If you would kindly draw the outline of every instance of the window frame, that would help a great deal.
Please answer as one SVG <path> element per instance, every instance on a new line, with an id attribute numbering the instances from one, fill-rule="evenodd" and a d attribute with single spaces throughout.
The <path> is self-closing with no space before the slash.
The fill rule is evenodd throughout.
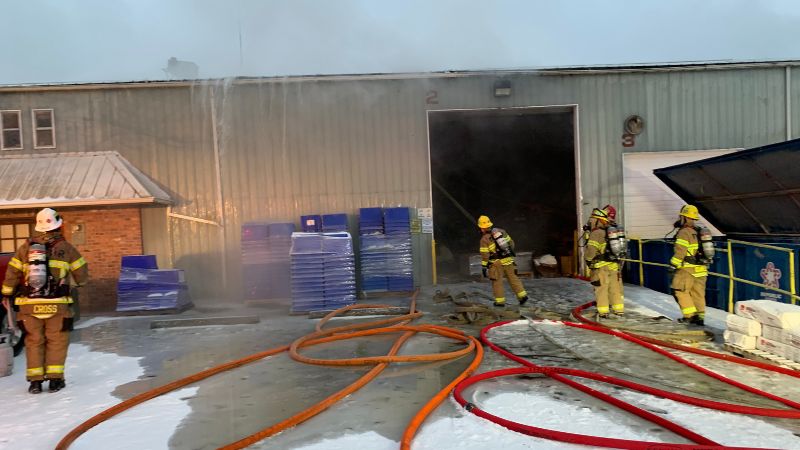
<path id="1" fill-rule="evenodd" d="M 21 239 L 30 239 L 34 234 L 34 227 L 30 220 L 23 219 L 12 219 L 0 220 L 0 225 L 7 226 L 5 225 L 12 226 L 13 233 L 13 237 L 9 238 L 7 237 L 3 237 L 2 240 L 12 240 L 14 244 L 11 253 L 15 252 L 19 247 L 17 241 Z M 27 225 L 28 229 L 28 236 L 23 238 L 17 235 L 17 225 Z"/>
<path id="2" fill-rule="evenodd" d="M 23 133 L 22 110 L 20 109 L 10 109 L 6 110 L 0 110 L 0 150 L 5 151 L 20 150 L 24 149 L 24 137 Z M 5 141 L 5 132 L 10 130 L 17 130 L 19 134 L 19 147 L 7 147 Z M 3 117 L 4 113 L 16 113 L 18 120 L 18 128 L 4 128 Z"/>
<path id="3" fill-rule="evenodd" d="M 35 108 L 31 110 L 33 145 L 35 149 L 52 149 L 56 148 L 55 118 L 54 109 L 52 108 Z M 48 130 L 51 132 L 52 140 L 52 145 L 44 146 L 38 144 L 37 132 L 41 130 Z M 50 113 L 50 117 L 51 127 L 39 127 L 36 118 L 36 112 L 49 111 Z"/>

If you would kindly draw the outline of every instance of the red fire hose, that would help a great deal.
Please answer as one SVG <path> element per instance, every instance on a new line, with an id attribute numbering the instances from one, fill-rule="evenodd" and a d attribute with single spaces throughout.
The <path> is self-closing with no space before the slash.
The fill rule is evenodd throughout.
<path id="1" fill-rule="evenodd" d="M 736 357 L 679 345 L 642 336 L 619 332 L 602 326 L 583 317 L 580 312 L 595 304 L 591 302 L 573 309 L 573 315 L 584 323 L 560 322 L 567 326 L 613 335 L 649 349 L 683 364 L 709 376 L 757 395 L 782 403 L 795 409 L 790 410 L 752 407 L 708 400 L 670 392 L 610 376 L 570 368 L 539 366 L 509 352 L 490 341 L 487 335 L 490 329 L 508 324 L 512 321 L 499 322 L 485 327 L 481 333 L 481 338 L 487 346 L 524 366 L 516 368 L 498 370 L 472 376 L 459 383 L 453 394 L 456 401 L 472 413 L 517 432 L 533 436 L 577 444 L 627 449 L 735 449 L 750 448 L 724 446 L 668 420 L 580 383 L 572 378 L 584 378 L 619 386 L 656 396 L 696 406 L 729 412 L 770 417 L 800 419 L 800 403 L 771 394 L 720 375 L 658 347 L 667 347 L 754 367 L 800 378 L 800 372 Z M 462 393 L 464 389 L 482 380 L 520 374 L 542 374 L 652 422 L 688 439 L 696 444 L 664 443 L 610 438 L 564 432 L 522 424 L 490 414 L 464 399 Z"/>

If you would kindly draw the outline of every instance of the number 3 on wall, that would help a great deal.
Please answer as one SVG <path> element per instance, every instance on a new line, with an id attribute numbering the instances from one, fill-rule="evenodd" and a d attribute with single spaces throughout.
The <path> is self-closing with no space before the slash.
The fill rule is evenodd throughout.
<path id="1" fill-rule="evenodd" d="M 622 135 L 622 146 L 628 148 L 626 147 L 631 147 L 635 146 L 635 136 L 631 134 L 626 133 Z"/>

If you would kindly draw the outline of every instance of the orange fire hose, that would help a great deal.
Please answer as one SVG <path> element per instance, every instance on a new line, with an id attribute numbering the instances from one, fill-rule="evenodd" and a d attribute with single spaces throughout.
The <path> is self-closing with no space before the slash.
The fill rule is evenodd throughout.
<path id="1" fill-rule="evenodd" d="M 334 311 L 326 316 L 317 324 L 315 332 L 300 338 L 290 344 L 261 352 L 208 369 L 140 394 L 111 407 L 74 428 L 57 445 L 56 450 L 65 450 L 79 437 L 93 427 L 130 408 L 151 399 L 225 371 L 233 369 L 263 358 L 287 351 L 292 358 L 303 363 L 330 366 L 362 366 L 369 365 L 374 367 L 347 387 L 329 396 L 322 401 L 293 416 L 233 443 L 220 447 L 226 450 L 241 449 L 303 422 L 328 408 L 344 397 L 358 390 L 380 374 L 391 362 L 428 362 L 459 358 L 474 351 L 475 356 L 471 364 L 462 374 L 436 395 L 417 413 L 408 426 L 401 441 L 401 449 L 408 449 L 411 441 L 424 420 L 447 396 L 456 384 L 473 373 L 482 360 L 483 350 L 478 340 L 456 329 L 433 325 L 406 325 L 423 314 L 416 310 L 417 290 L 411 298 L 409 314 L 370 322 L 349 325 L 323 330 L 323 326 L 332 318 L 351 309 L 382 308 L 390 305 L 351 305 Z M 381 334 L 402 332 L 386 356 L 381 356 L 332 360 L 305 357 L 297 351 L 302 348 L 323 343 Z M 460 350 L 438 354 L 409 355 L 397 356 L 398 351 L 408 339 L 420 332 L 434 334 L 467 343 L 466 347 Z"/>

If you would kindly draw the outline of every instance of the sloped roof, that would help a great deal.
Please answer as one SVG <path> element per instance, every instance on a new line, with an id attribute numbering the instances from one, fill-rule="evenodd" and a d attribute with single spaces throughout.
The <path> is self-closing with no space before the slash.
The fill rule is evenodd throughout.
<path id="1" fill-rule="evenodd" d="M 172 204 L 170 196 L 153 181 L 115 151 L 101 152 L 40 154 L 32 155 L 8 155 L 0 156 L 0 209 L 8 209 L 71 206 L 93 206 L 123 204 Z"/>
<path id="2" fill-rule="evenodd" d="M 800 162 L 800 139 L 788 141 L 688 163 L 654 170 L 654 174 L 666 184 L 684 200 L 697 206 L 701 214 L 726 234 L 749 234 L 775 236 L 788 235 L 800 235 L 800 171 L 796 170 Z"/>

